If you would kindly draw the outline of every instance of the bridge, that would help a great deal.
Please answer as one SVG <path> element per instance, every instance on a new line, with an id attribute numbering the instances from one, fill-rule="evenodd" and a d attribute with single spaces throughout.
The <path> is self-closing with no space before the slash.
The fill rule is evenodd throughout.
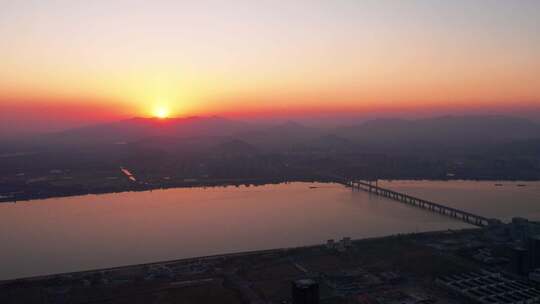
<path id="1" fill-rule="evenodd" d="M 370 180 L 369 182 L 354 180 L 351 181 L 341 180 L 338 182 L 355 190 L 361 190 L 381 196 L 412 206 L 427 210 L 436 213 L 456 219 L 460 220 L 468 224 L 480 227 L 485 227 L 498 222 L 496 219 L 490 219 L 461 210 L 449 207 L 402 193 L 391 190 L 385 188 L 379 187 L 376 181 L 374 185 Z"/>

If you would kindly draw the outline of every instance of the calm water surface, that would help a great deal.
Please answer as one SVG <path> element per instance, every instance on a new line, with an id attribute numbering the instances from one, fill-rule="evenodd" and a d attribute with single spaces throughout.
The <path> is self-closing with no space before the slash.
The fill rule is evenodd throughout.
<path id="1" fill-rule="evenodd" d="M 511 221 L 512 217 L 523 217 L 533 220 L 540 221 L 540 182 L 525 182 L 503 181 L 497 182 L 487 181 L 388 181 L 379 182 L 379 186 L 388 188 L 426 199 L 490 218 L 497 218 L 505 222 Z"/>
<path id="2" fill-rule="evenodd" d="M 355 192 L 335 184 L 292 183 L 254 187 L 193 188 L 58 198 L 11 204 L 0 204 L 0 279 L 4 279 L 108 267 L 164 260 L 242 251 L 319 244 L 330 238 L 337 239 L 346 236 L 357 238 L 379 236 L 400 233 L 469 227 L 463 223 L 362 192 Z M 473 182 L 386 182 L 386 186 L 484 215 L 507 218 L 518 215 L 540 219 L 538 200 L 540 193 L 540 183 L 531 183 L 526 187 L 495 187 L 493 183 Z"/>

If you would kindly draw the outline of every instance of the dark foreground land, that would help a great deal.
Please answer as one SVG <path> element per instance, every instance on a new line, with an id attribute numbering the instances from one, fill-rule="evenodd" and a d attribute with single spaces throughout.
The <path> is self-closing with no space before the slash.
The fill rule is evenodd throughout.
<path id="1" fill-rule="evenodd" d="M 512 274 L 512 266 L 501 242 L 505 237 L 487 229 L 473 229 L 469 230 L 426 233 L 353 241 L 336 242 L 335 246 L 328 245 L 237 254 L 181 260 L 150 264 L 0 282 L 0 303 L 10 304 L 21 303 L 223 303 L 291 303 L 291 283 L 298 279 L 311 278 L 319 283 L 321 303 L 462 303 L 466 299 L 440 282 L 442 277 L 453 281 L 452 275 L 471 274 L 480 276 L 488 274 L 498 280 L 504 276 L 512 284 L 525 286 L 530 297 L 534 297 L 534 290 L 524 278 Z M 496 289 L 485 289 L 486 293 L 505 293 Z M 489 255 L 490 259 L 478 258 L 478 252 Z M 520 297 L 528 296 L 524 290 Z M 495 299 L 496 295 L 486 295 Z"/>

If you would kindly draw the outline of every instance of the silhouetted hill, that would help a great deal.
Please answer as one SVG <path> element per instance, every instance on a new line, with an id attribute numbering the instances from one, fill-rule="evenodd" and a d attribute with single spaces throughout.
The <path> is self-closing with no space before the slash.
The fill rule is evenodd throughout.
<path id="1" fill-rule="evenodd" d="M 301 149 L 323 152 L 349 152 L 353 151 L 355 145 L 349 140 L 345 138 L 338 136 L 334 134 L 326 134 L 328 135 L 323 135 L 311 140 L 306 141 L 305 143 L 301 145 Z"/>
<path id="2" fill-rule="evenodd" d="M 211 147 L 210 153 L 217 156 L 250 156 L 258 153 L 258 149 L 255 147 L 241 140 L 235 139 L 231 140 L 227 140 L 217 145 Z"/>
<path id="3" fill-rule="evenodd" d="M 149 150 L 179 155 L 184 154 L 205 153 L 229 141 L 229 148 L 238 152 L 243 148 L 261 153 L 278 153 L 290 151 L 303 152 L 321 151 L 326 152 L 348 152 L 398 154 L 402 153 L 423 155 L 430 154 L 438 156 L 446 154 L 487 153 L 490 147 L 507 145 L 506 150 L 511 151 L 513 145 L 521 145 L 528 140 L 540 139 L 540 125 L 525 119 L 500 116 L 446 116 L 419 120 L 389 119 L 376 119 L 354 126 L 346 126 L 330 130 L 314 128 L 293 122 L 289 122 L 272 126 L 264 126 L 216 117 L 197 117 L 161 120 L 157 119 L 137 118 L 111 123 L 79 128 L 33 138 L 17 146 L 25 149 L 5 149 L 6 151 L 25 152 L 36 150 L 43 151 L 82 149 L 88 154 L 105 155 L 124 154 L 126 150 L 139 151 Z"/>
<path id="4" fill-rule="evenodd" d="M 230 120 L 218 117 L 191 117 L 189 118 L 162 119 L 148 118 L 135 118 L 118 122 L 87 127 L 69 130 L 51 135 L 49 139 L 58 141 L 59 143 L 82 144 L 107 144 L 124 143 L 142 140 L 146 138 L 156 137 L 167 138 L 165 137 L 181 138 L 217 136 L 228 136 L 246 129 L 247 124 L 242 122 Z"/>
<path id="5" fill-rule="evenodd" d="M 279 125 L 253 131 L 248 131 L 238 134 L 237 137 L 252 145 L 268 151 L 287 151 L 304 142 L 312 140 L 323 134 L 323 131 L 315 128 L 308 127 L 298 123 L 290 121 Z"/>
<path id="6" fill-rule="evenodd" d="M 448 116 L 421 120 L 379 119 L 356 125 L 327 130 L 315 128 L 292 122 L 270 126 L 251 124 L 215 117 L 160 120 L 140 118 L 66 131 L 28 139 L 20 143 L 14 142 L 0 153 L 0 177 L 19 180 L 22 189 L 27 187 L 23 180 L 28 176 L 40 178 L 57 169 L 74 172 L 80 175 L 105 178 L 118 173 L 118 167 L 127 166 L 145 178 L 159 184 L 164 177 L 191 178 L 221 178 L 315 176 L 325 171 L 350 176 L 377 176 L 383 178 L 445 178 L 449 176 L 466 179 L 540 179 L 540 125 L 525 119 L 497 116 Z M 15 177 L 23 171 L 25 177 Z"/>
<path id="7" fill-rule="evenodd" d="M 540 125 L 525 119 L 500 116 L 446 116 L 434 118 L 415 120 L 389 119 L 376 119 L 356 126 L 339 128 L 335 133 L 354 142 L 357 146 L 365 149 L 374 148 L 379 150 L 396 149 L 412 151 L 419 149 L 471 148 L 472 147 L 508 143 L 513 141 L 540 138 Z"/>
<path id="8" fill-rule="evenodd" d="M 500 157 L 517 156 L 521 158 L 532 157 L 540 159 L 540 139 L 526 139 L 528 140 L 513 141 L 509 143 L 502 144 L 492 148 L 485 153 L 489 153 Z"/>
<path id="9" fill-rule="evenodd" d="M 165 152 L 171 154 L 188 154 L 203 153 L 209 150 L 218 143 L 232 140 L 228 137 L 216 136 L 209 136 L 189 137 L 185 138 L 181 137 L 162 137 L 151 137 L 129 143 L 127 145 L 129 149 L 144 150 L 152 150 Z"/>

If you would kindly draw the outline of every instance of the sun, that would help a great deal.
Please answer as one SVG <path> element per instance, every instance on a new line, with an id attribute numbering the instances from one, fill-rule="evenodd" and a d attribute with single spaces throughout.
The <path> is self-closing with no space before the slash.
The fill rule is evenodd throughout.
<path id="1" fill-rule="evenodd" d="M 170 110 L 166 107 L 162 106 L 158 106 L 160 107 L 156 107 L 154 111 L 154 116 L 160 119 L 164 119 L 169 118 L 170 114 Z"/>

